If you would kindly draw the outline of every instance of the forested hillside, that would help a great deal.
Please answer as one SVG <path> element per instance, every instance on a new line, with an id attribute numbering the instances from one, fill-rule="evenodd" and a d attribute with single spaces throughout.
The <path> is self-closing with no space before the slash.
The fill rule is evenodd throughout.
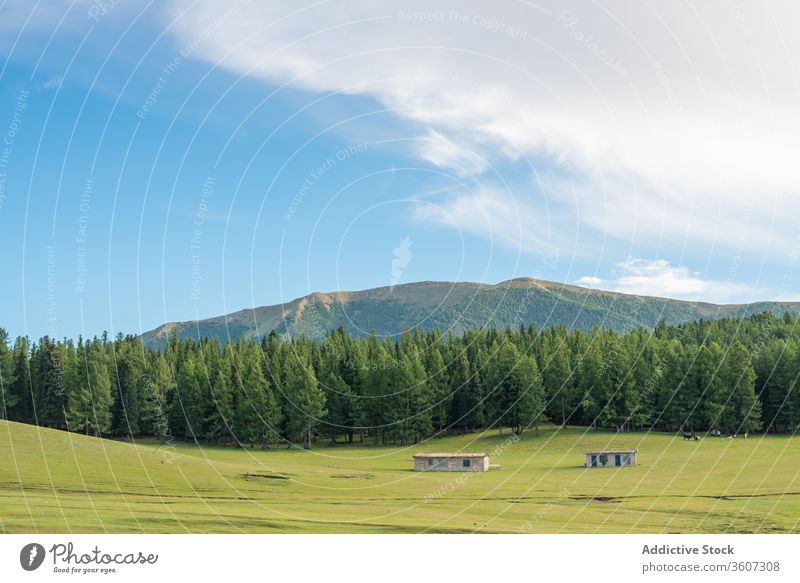
<path id="1" fill-rule="evenodd" d="M 619 333 L 613 330 L 567 331 L 566 327 L 475 330 L 445 336 L 437 331 L 414 330 L 396 339 L 352 336 L 339 328 L 320 340 L 283 340 L 275 333 L 253 340 L 222 344 L 214 340 L 181 340 L 173 335 L 163 350 L 147 348 L 135 336 L 59 342 L 46 337 L 34 343 L 19 337 L 10 347 L 6 333 L 0 330 L 0 417 L 88 434 L 123 438 L 145 436 L 264 447 L 294 443 L 310 447 L 315 440 L 409 444 L 447 432 L 466 432 L 488 427 L 519 432 L 549 422 L 628 430 L 753 432 L 794 432 L 800 424 L 800 400 L 796 386 L 800 369 L 800 320 L 792 315 L 777 316 L 767 313 L 740 319 L 706 320 Z"/>
<path id="2" fill-rule="evenodd" d="M 150 347 L 163 348 L 173 333 L 184 339 L 215 338 L 221 342 L 234 341 L 239 338 L 259 338 L 274 330 L 281 336 L 304 337 L 320 340 L 330 331 L 340 327 L 352 334 L 363 337 L 373 332 L 381 336 L 399 336 L 412 327 L 458 334 L 477 328 L 501 328 L 533 325 L 542 328 L 560 325 L 588 332 L 597 327 L 623 332 L 643 327 L 652 329 L 661 319 L 672 325 L 704 318 L 740 317 L 765 312 L 781 315 L 786 312 L 800 314 L 799 304 L 790 302 L 768 302 L 738 305 L 719 305 L 616 293 L 521 277 L 495 285 L 445 282 L 421 282 L 354 292 L 316 293 L 284 304 L 244 310 L 218 317 L 197 321 L 169 323 L 142 335 L 143 342 Z"/>

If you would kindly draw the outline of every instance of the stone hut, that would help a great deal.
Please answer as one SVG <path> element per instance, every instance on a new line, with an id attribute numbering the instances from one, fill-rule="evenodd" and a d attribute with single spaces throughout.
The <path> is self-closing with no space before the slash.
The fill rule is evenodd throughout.
<path id="1" fill-rule="evenodd" d="M 638 449 L 629 449 L 627 450 L 613 450 L 591 451 L 585 452 L 586 460 L 585 466 L 593 468 L 596 467 L 627 467 L 636 465 Z"/>
<path id="2" fill-rule="evenodd" d="M 489 468 L 489 455 L 486 453 L 420 453 L 413 456 L 415 471 L 446 471 L 450 472 L 471 471 L 487 471 Z"/>

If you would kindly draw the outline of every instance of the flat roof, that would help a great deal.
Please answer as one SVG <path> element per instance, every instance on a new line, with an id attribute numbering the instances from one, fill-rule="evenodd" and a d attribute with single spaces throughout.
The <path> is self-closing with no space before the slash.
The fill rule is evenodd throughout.
<path id="1" fill-rule="evenodd" d="M 415 458 L 477 458 L 486 457 L 489 455 L 486 453 L 419 453 L 412 456 Z"/>
<path id="2" fill-rule="evenodd" d="M 600 454 L 602 455 L 607 454 L 613 454 L 634 453 L 638 453 L 638 449 L 629 449 L 625 450 L 609 450 L 587 451 L 585 453 L 586 455 L 595 454 L 595 455 Z"/>

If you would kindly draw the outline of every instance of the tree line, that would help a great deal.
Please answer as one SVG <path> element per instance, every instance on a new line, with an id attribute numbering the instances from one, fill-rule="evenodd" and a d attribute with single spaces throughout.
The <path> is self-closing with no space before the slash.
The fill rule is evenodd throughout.
<path id="1" fill-rule="evenodd" d="M 520 432 L 547 423 L 630 430 L 753 432 L 795 432 L 800 424 L 800 400 L 796 389 L 800 367 L 799 318 L 764 314 L 744 318 L 704 321 L 619 332 L 597 329 L 589 333 L 563 328 L 476 329 L 455 335 L 413 329 L 399 338 L 355 337 L 338 328 L 320 341 L 267 335 L 260 339 L 228 342 L 171 338 L 163 350 L 146 348 L 136 336 L 55 341 L 47 336 L 35 343 L 22 336 L 10 344 L 7 333 L 0 328 L 0 418 L 99 436 L 130 438 L 146 436 L 267 448 L 280 444 L 310 447 L 315 440 L 371 444 L 408 444 L 446 433 L 490 429 Z"/>

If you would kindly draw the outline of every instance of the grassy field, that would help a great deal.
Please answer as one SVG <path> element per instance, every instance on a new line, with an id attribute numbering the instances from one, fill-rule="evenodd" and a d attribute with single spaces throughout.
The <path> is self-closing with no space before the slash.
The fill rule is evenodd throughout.
<path id="1" fill-rule="evenodd" d="M 312 451 L 277 449 L 268 452 L 178 444 L 167 448 L 155 443 L 122 443 L 0 421 L 0 532 L 253 532 L 449 532 L 644 533 L 798 532 L 800 516 L 800 438 L 770 437 L 743 439 L 707 438 L 691 443 L 667 434 L 618 434 L 572 429 L 545 428 L 538 436 L 527 432 L 516 442 L 496 433 L 443 438 L 411 448 L 346 446 L 316 448 Z M 501 467 L 482 474 L 411 472 L 413 452 L 459 451 L 494 453 L 492 463 Z M 583 450 L 613 447 L 638 447 L 641 464 L 634 468 L 585 469 L 583 465 Z"/>

